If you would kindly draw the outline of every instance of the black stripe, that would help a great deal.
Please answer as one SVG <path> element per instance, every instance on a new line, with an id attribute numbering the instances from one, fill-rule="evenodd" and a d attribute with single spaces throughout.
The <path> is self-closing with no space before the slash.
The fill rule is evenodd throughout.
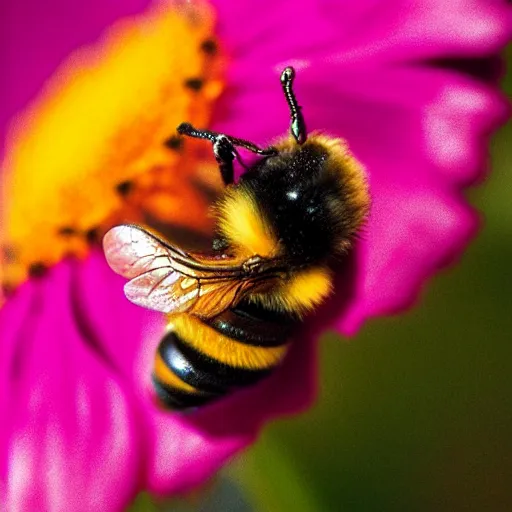
<path id="1" fill-rule="evenodd" d="M 186 409 L 192 407 L 196 407 L 207 403 L 216 397 L 216 395 L 187 393 L 170 387 L 159 381 L 157 377 L 153 374 L 152 378 L 155 390 L 158 397 L 161 402 L 168 407 L 178 410 Z"/>
<path id="2" fill-rule="evenodd" d="M 205 323 L 214 329 L 220 334 L 236 340 L 247 345 L 266 347 L 276 347 L 285 344 L 290 334 L 291 327 L 286 325 L 272 324 L 240 315 L 235 311 L 229 311 L 229 310 L 214 318 L 205 320 Z"/>
<path id="3" fill-rule="evenodd" d="M 221 334 L 246 344 L 255 346 L 272 347 L 280 346 L 286 343 L 292 332 L 297 320 L 293 314 L 289 313 L 271 311 L 258 304 L 245 302 L 230 310 L 226 310 L 215 318 L 204 320 L 205 323 Z"/>
<path id="4" fill-rule="evenodd" d="M 215 374 L 209 375 L 194 366 L 177 346 L 177 343 L 180 339 L 175 332 L 169 332 L 162 340 L 158 348 L 158 351 L 163 361 L 174 374 L 184 382 L 196 388 L 201 391 L 217 394 L 224 394 L 227 388 L 215 379 Z"/>
<path id="5" fill-rule="evenodd" d="M 254 384 L 271 373 L 273 368 L 257 370 L 238 368 L 227 365 L 209 357 L 196 350 L 177 336 L 176 345 L 190 363 L 198 372 L 211 377 L 221 386 L 228 388 L 232 388 L 248 386 Z"/>
<path id="6" fill-rule="evenodd" d="M 164 361 L 180 379 L 202 391 L 217 393 L 225 393 L 230 389 L 254 384 L 269 374 L 272 369 L 254 370 L 232 367 L 217 361 L 197 351 L 180 338 L 176 333 L 170 331 L 162 341 L 159 347 L 160 354 Z"/>
<path id="7" fill-rule="evenodd" d="M 293 313 L 288 311 L 280 311 L 269 309 L 259 303 L 248 301 L 241 301 L 233 310 L 237 312 L 238 314 L 262 321 L 278 324 L 285 324 L 291 326 L 295 324 L 299 319 L 299 317 Z"/>

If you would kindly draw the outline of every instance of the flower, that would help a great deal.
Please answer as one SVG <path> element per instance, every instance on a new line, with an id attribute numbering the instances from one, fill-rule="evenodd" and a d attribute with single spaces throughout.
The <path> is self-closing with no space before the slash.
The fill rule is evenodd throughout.
<path id="1" fill-rule="evenodd" d="M 339 278 L 336 297 L 308 323 L 282 367 L 263 383 L 188 415 L 164 412 L 153 403 L 149 378 L 154 350 L 163 329 L 162 317 L 133 306 L 123 298 L 120 281 L 107 267 L 100 252 L 83 245 L 54 248 L 40 241 L 37 251 L 52 268 L 42 277 L 25 282 L 0 310 L 0 416 L 5 419 L 0 428 L 0 497 L 11 510 L 122 510 L 141 488 L 164 494 L 190 489 L 208 477 L 235 453 L 253 440 L 267 419 L 306 408 L 315 396 L 314 338 L 330 324 L 350 335 L 369 317 L 396 312 L 411 304 L 427 278 L 458 255 L 478 227 L 477 217 L 463 200 L 462 189 L 481 178 L 488 134 L 507 116 L 506 103 L 494 86 L 435 62 L 444 59 L 488 58 L 501 50 L 511 35 L 511 11 L 504 0 L 385 2 L 315 2 L 270 4 L 213 0 L 211 4 L 217 18 L 216 37 L 227 55 L 224 95 L 215 107 L 214 128 L 264 144 L 287 129 L 287 108 L 278 90 L 278 74 L 287 63 L 298 68 L 296 91 L 310 129 L 322 129 L 345 138 L 368 170 L 373 201 L 371 216 L 363 237 Z M 10 103 L 2 112 L 3 124 L 42 88 L 42 83 L 72 50 L 90 43 L 119 18 L 144 10 L 148 2 L 89 2 L 86 9 L 55 0 L 38 13 L 39 4 L 27 0 L 9 3 L 4 17 L 15 62 L 30 62 L 26 53 L 38 49 L 38 65 L 15 66 L 6 87 Z M 40 198 L 42 186 L 51 207 L 62 198 L 49 194 L 69 172 L 76 195 L 93 190 L 102 177 L 66 168 L 49 172 L 49 179 L 10 199 L 14 210 L 21 201 L 27 216 L 3 225 L 3 231 L 18 236 L 20 250 L 26 251 L 30 240 L 23 230 L 29 222 L 37 234 L 60 221 L 59 212 L 77 207 L 71 199 L 65 208 L 31 210 L 29 198 Z M 132 210 L 102 196 L 90 220 L 87 206 L 77 218 L 80 233 L 98 223 L 103 227 L 121 217 L 140 216 L 141 201 Z M 164 221 L 180 213 L 159 210 L 157 198 L 147 191 L 140 200 Z M 4 274 L 16 283 L 24 278 L 31 254 L 27 252 L 18 271 L 4 265 Z M 194 218 L 200 219 L 201 201 L 189 187 L 179 193 L 196 202 Z M 202 159 L 192 150 L 186 169 L 195 174 Z M 48 139 L 57 163 L 67 149 Z M 191 45 L 192 32 L 184 31 L 176 52 Z M 42 101 L 23 119 L 38 122 Z M 11 172 L 9 189 L 20 185 L 19 176 Z M 12 166 L 12 145 L 10 136 L 5 159 Z M 63 20 L 55 28 L 52 10 Z M 68 251 L 83 258 L 62 259 Z M 150 172 L 160 167 L 150 157 Z M 116 157 L 119 146 L 106 146 Z M 116 122 L 137 110 L 127 109 Z M 80 123 L 72 122 L 69 129 L 74 133 Z M 206 217 L 196 227 L 208 228 Z M 145 180 L 136 168 L 132 176 Z M 180 14 L 187 4 L 177 3 Z M 137 128 L 136 118 L 127 125 Z M 209 113 L 209 101 L 201 111 Z M 27 187 L 29 174 L 21 183 Z"/>

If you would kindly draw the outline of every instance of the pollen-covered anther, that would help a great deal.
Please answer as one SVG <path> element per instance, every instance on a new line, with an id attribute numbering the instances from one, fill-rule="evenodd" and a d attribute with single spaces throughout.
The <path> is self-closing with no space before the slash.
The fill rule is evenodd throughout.
<path id="1" fill-rule="evenodd" d="M 183 138 L 179 136 L 173 135 L 164 141 L 164 145 L 168 148 L 172 150 L 178 151 L 182 149 L 183 145 Z"/>
<path id="2" fill-rule="evenodd" d="M 214 39 L 207 39 L 202 42 L 200 47 L 202 51 L 209 55 L 215 55 L 218 51 L 218 44 L 216 40 Z"/>
<path id="3" fill-rule="evenodd" d="M 64 62 L 29 108 L 18 117 L 11 127 L 1 171 L 3 199 L 1 246 L 11 248 L 16 259 L 4 251 L 0 257 L 1 281 L 10 289 L 31 275 L 28 269 L 51 266 L 66 256 L 84 256 L 114 223 L 127 222 L 183 225 L 187 228 L 208 232 L 213 220 L 207 217 L 208 200 L 203 190 L 220 187 L 218 172 L 205 173 L 211 162 L 205 162 L 204 142 L 184 141 L 176 135 L 176 127 L 185 120 L 202 127 L 208 126 L 213 103 L 221 93 L 223 61 L 213 34 L 213 16 L 206 5 L 199 2 L 184 9 L 174 9 L 168 5 L 158 4 L 145 14 L 120 22 L 109 29 L 97 43 L 74 53 Z"/>

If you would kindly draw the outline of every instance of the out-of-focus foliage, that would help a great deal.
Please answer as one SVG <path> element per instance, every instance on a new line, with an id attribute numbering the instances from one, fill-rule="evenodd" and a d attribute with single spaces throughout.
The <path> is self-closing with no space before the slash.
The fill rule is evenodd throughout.
<path id="1" fill-rule="evenodd" d="M 407 315 L 370 322 L 355 339 L 346 342 L 328 334 L 321 344 L 321 396 L 316 408 L 301 417 L 279 422 L 267 429 L 259 443 L 231 468 L 231 474 L 246 488 L 258 510 L 266 512 L 361 511 L 445 510 L 498 511 L 512 510 L 512 330 L 512 126 L 509 122 L 495 137 L 492 146 L 492 173 L 483 187 L 471 191 L 470 200 L 484 214 L 483 230 L 458 264 L 434 280 L 424 292 L 420 305 Z M 506 84 L 507 93 L 512 94 L 512 75 L 509 69 Z M 512 66 L 512 50 L 508 62 Z"/>

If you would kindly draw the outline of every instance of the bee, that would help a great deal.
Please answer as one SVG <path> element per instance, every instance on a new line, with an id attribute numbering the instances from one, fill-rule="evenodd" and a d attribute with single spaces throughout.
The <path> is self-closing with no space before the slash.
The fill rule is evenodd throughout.
<path id="1" fill-rule="evenodd" d="M 168 327 L 156 353 L 153 376 L 156 393 L 163 404 L 174 409 L 186 409 L 208 403 L 242 387 L 254 384 L 264 378 L 281 363 L 290 346 L 290 337 L 305 316 L 319 306 L 331 292 L 333 276 L 331 269 L 333 258 L 349 251 L 368 213 L 370 200 L 364 172 L 343 141 L 317 132 L 308 135 L 302 112 L 293 90 L 295 70 L 287 66 L 281 76 L 281 83 L 291 116 L 290 134 L 281 138 L 272 146 L 262 149 L 251 142 L 213 131 L 197 129 L 184 122 L 177 129 L 181 135 L 210 140 L 225 188 L 213 206 L 216 224 L 211 250 L 206 253 L 185 251 L 150 231 L 135 225 L 121 225 L 113 228 L 105 235 L 103 244 L 107 261 L 114 271 L 130 280 L 124 287 L 125 296 L 137 305 L 168 314 Z M 236 158 L 243 166 L 237 147 L 249 150 L 259 157 L 235 183 L 234 162 Z"/>

